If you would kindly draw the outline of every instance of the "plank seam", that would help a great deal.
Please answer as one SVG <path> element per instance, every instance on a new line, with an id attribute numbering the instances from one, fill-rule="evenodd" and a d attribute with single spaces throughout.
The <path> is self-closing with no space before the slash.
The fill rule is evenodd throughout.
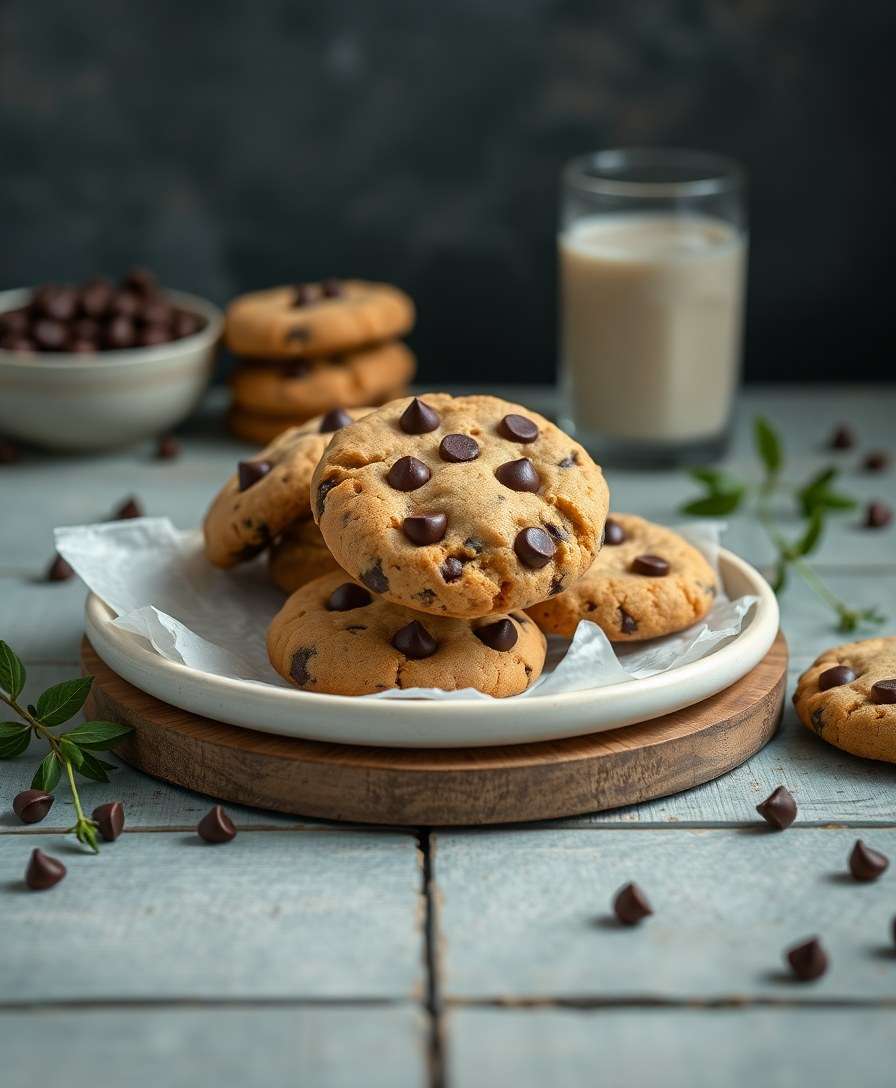
<path id="1" fill-rule="evenodd" d="M 427 829 L 419 831 L 418 843 L 422 859 L 422 890 L 424 902 L 424 949 L 426 980 L 425 1007 L 429 1023 L 429 1088 L 446 1088 L 445 1057 L 446 1052 L 443 1015 L 444 1008 L 441 991 L 438 951 L 438 932 L 437 903 L 434 876 L 434 857 L 435 843 L 431 832 Z"/>

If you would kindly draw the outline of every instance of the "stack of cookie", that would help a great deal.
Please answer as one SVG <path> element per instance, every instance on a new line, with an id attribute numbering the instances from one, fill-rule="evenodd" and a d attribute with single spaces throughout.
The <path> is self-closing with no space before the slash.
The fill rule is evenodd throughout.
<path id="1" fill-rule="evenodd" d="M 355 280 L 334 280 L 279 287 L 243 295 L 232 301 L 227 311 L 225 335 L 228 347 L 239 359 L 231 380 L 233 400 L 229 423 L 236 436 L 255 443 L 267 443 L 282 431 L 338 408 L 347 409 L 380 404 L 401 395 L 415 372 L 415 360 L 409 349 L 397 339 L 407 333 L 414 324 L 414 308 L 409 296 L 392 285 Z"/>
<path id="2" fill-rule="evenodd" d="M 240 468 L 211 506 L 205 525 L 207 555 L 219 566 L 230 566 L 270 546 L 270 570 L 277 584 L 292 594 L 267 633 L 270 659 L 277 671 L 303 690 L 352 696 L 405 687 L 474 688 L 495 696 L 517 695 L 537 679 L 544 665 L 547 633 L 572 636 L 580 619 L 594 620 L 614 642 L 651 638 L 685 628 L 707 614 L 716 592 L 716 574 L 700 553 L 677 534 L 632 515 L 607 516 L 608 490 L 600 469 L 581 446 L 537 413 L 492 397 L 434 394 L 314 420 L 283 435 Z"/>

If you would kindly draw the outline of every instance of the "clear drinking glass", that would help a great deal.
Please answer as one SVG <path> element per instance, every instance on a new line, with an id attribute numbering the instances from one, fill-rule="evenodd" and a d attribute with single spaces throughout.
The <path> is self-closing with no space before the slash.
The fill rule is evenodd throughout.
<path id="1" fill-rule="evenodd" d="M 710 153 L 659 149 L 604 150 L 572 160 L 564 169 L 559 233 L 561 422 L 590 450 L 606 463 L 657 465 L 709 460 L 721 453 L 726 445 L 733 399 L 740 375 L 747 261 L 747 237 L 744 174 L 735 162 Z"/>

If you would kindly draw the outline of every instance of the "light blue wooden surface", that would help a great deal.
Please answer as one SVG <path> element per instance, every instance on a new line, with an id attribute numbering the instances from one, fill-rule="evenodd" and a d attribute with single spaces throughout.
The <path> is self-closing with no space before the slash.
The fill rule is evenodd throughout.
<path id="1" fill-rule="evenodd" d="M 29 782 L 40 751 L 0 765 L 0 900 L 5 924 L 0 973 L 0 1040 L 5 1084 L 51 1083 L 60 1067 L 72 1088 L 103 1084 L 111 1069 L 126 1068 L 128 1085 L 234 1084 L 382 1085 L 589 1084 L 813 1084 L 814 1088 L 892 1083 L 888 1060 L 896 1007 L 896 959 L 888 929 L 896 908 L 896 872 L 865 886 L 843 877 L 846 853 L 858 835 L 896 857 L 896 767 L 854 759 L 824 745 L 799 725 L 789 705 L 778 737 L 744 767 L 685 794 L 622 810 L 527 828 L 433 833 L 350 828 L 232 807 L 241 835 L 225 848 L 203 847 L 192 833 L 209 800 L 121 768 L 110 786 L 84 785 L 87 807 L 115 797 L 125 801 L 128 831 L 96 859 L 80 853 L 61 836 L 72 815 L 64 788 L 46 822 L 26 829 L 10 813 L 11 798 Z M 189 437 L 179 461 L 155 463 L 149 445 L 114 455 L 63 460 L 35 454 L 0 475 L 0 636 L 18 648 L 29 668 L 29 696 L 76 671 L 84 592 L 79 584 L 42 585 L 38 580 L 52 553 L 52 526 L 100 519 L 130 494 L 183 528 L 197 524 L 210 498 L 246 447 L 221 438 L 206 424 Z M 858 468 L 867 448 L 893 448 L 894 393 L 882 390 L 754 390 L 744 396 L 729 467 L 748 471 L 750 419 L 761 411 L 787 435 L 788 478 L 803 479 L 826 464 L 838 463 L 850 492 L 896 505 L 896 472 L 870 476 Z M 882 607 L 896 633 L 896 530 L 862 531 L 852 513 L 834 522 L 815 561 L 834 589 L 855 603 Z M 609 471 L 614 507 L 675 523 L 678 505 L 695 491 L 683 474 Z M 792 658 L 790 682 L 823 648 L 842 640 L 817 600 L 795 581 L 781 599 Z M 785 945 L 818 931 L 833 956 L 830 974 L 812 987 L 788 983 L 780 972 Z M 658 913 L 631 932 L 605 923 L 611 892 L 628 878 L 643 883 Z M 797 825 L 782 835 L 759 829 L 753 806 L 781 782 L 790 786 L 801 809 Z M 42 896 L 22 891 L 21 874 L 35 844 L 64 859 L 70 870 L 66 882 Z M 735 516 L 725 542 L 760 566 L 771 558 L 762 530 L 748 517 Z M 837 455 L 821 447 L 835 424 L 846 420 L 862 434 L 862 448 Z M 538 408 L 543 390 L 515 396 Z"/>

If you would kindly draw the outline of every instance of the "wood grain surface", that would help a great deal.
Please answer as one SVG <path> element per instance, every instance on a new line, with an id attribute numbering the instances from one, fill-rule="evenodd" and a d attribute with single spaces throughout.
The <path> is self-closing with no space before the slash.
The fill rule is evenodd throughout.
<path id="1" fill-rule="evenodd" d="M 477 749 L 393 749 L 327 744 L 253 732 L 205 719 L 165 704 L 122 680 L 101 660 L 85 638 L 82 648 L 82 669 L 95 677 L 89 709 L 95 716 L 132 725 L 136 731 L 116 751 L 125 761 L 155 776 L 223 800 L 321 818 L 394 825 L 475 825 L 538 820 L 618 807 L 684 790 L 727 772 L 751 756 L 771 738 L 780 719 L 787 667 L 787 644 L 780 633 L 765 659 L 741 681 L 697 705 L 636 726 L 553 742 Z"/>

